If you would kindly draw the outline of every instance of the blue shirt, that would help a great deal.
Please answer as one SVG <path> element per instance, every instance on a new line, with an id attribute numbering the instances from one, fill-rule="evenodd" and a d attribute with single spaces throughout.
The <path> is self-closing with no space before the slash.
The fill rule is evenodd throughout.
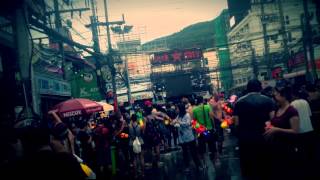
<path id="1" fill-rule="evenodd" d="M 191 118 L 189 114 L 190 113 L 186 113 L 182 118 L 178 116 L 177 119 L 180 126 L 178 129 L 179 137 L 179 142 L 181 143 L 185 143 L 193 141 L 195 138 L 191 125 Z"/>

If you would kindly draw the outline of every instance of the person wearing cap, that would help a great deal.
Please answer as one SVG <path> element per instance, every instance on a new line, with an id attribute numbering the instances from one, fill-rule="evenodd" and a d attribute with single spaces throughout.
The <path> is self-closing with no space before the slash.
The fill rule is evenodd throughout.
<path id="1" fill-rule="evenodd" d="M 248 94 L 240 98 L 236 103 L 234 108 L 233 117 L 238 130 L 240 161 L 242 176 L 249 179 L 267 179 L 268 173 L 265 169 L 269 169 L 267 161 L 268 159 L 267 157 L 268 153 L 266 152 L 267 146 L 265 139 L 263 135 L 265 132 L 265 123 L 273 118 L 274 112 L 274 105 L 272 100 L 266 96 L 259 93 L 262 89 L 261 82 L 257 80 L 253 79 L 248 82 L 247 86 L 247 90 Z"/>
<path id="2" fill-rule="evenodd" d="M 152 102 L 148 100 L 147 99 L 144 103 L 145 106 L 147 107 L 151 107 L 152 106 Z"/>

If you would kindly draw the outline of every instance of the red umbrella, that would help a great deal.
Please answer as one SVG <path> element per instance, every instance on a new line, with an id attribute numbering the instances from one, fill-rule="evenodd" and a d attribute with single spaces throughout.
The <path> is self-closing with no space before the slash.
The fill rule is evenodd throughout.
<path id="1" fill-rule="evenodd" d="M 75 99 L 71 99 L 60 103 L 54 107 L 55 110 L 56 108 L 58 112 L 60 116 L 60 117 L 65 118 L 74 116 L 78 116 L 90 114 L 94 112 L 104 111 L 103 110 L 103 106 L 94 101 L 87 99 L 77 98 Z"/>

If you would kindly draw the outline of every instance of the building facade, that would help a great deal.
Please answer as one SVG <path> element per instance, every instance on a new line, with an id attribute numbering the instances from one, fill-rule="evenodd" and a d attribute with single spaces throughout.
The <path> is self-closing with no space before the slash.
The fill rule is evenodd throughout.
<path id="1" fill-rule="evenodd" d="M 301 16 L 304 12 L 302 1 L 296 0 L 283 0 L 277 1 L 273 0 L 261 2 L 260 0 L 252 0 L 250 9 L 247 15 L 236 25 L 232 29 L 228 34 L 228 42 L 230 50 L 230 54 L 232 69 L 234 88 L 243 87 L 250 79 L 255 78 L 268 81 L 279 78 L 286 77 L 291 77 L 292 73 L 305 74 L 305 56 L 303 50 L 303 40 L 302 21 Z M 308 7 L 309 12 L 313 17 L 310 22 L 312 27 L 316 27 L 317 22 L 315 16 L 316 12 L 315 5 L 309 0 Z"/>
<path id="2" fill-rule="evenodd" d="M 211 81 L 212 87 L 212 91 L 215 92 L 219 92 L 221 87 L 221 83 L 219 79 L 220 75 L 219 68 L 219 61 L 217 53 L 215 49 L 205 49 L 203 53 L 204 58 L 207 63 L 207 67 L 209 68 L 209 74 Z"/>

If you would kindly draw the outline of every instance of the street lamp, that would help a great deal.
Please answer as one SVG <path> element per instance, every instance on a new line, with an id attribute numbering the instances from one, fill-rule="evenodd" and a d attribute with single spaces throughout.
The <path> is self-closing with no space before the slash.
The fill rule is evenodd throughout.
<path id="1" fill-rule="evenodd" d="M 122 35 L 122 42 L 124 47 L 123 48 L 125 52 L 124 55 L 125 61 L 125 70 L 126 74 L 127 90 L 128 101 L 130 104 L 131 100 L 131 90 L 129 74 L 128 67 L 128 59 L 126 55 L 126 52 L 125 37 L 124 35 L 128 33 L 132 30 L 133 26 L 123 25 L 125 26 L 115 26 L 111 27 L 112 32 L 117 34 Z"/>

